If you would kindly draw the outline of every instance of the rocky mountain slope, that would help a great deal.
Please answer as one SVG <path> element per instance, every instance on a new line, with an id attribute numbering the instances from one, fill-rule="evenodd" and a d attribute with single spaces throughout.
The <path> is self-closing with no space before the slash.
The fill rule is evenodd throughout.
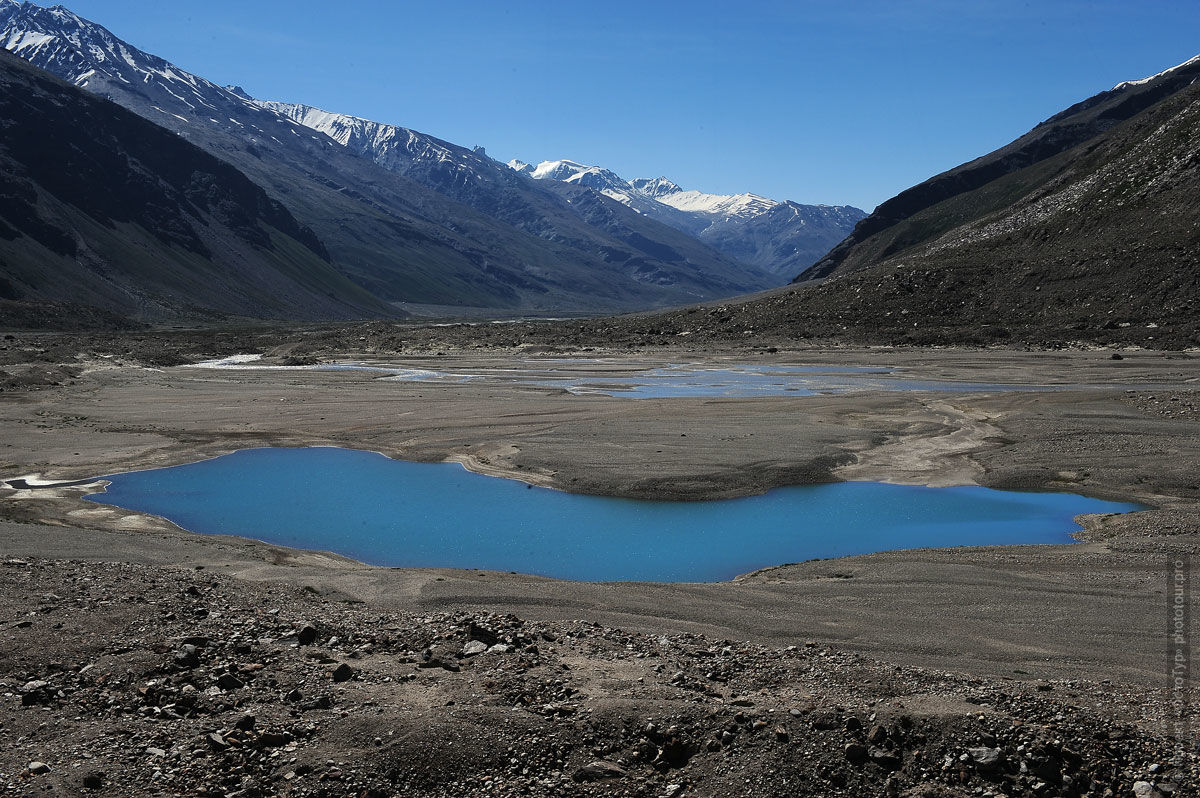
<path id="1" fill-rule="evenodd" d="M 1200 67 L 1200 58 L 1150 78 L 1124 83 L 1069 108 L 1002 149 L 936 177 L 882 204 L 850 237 L 786 291 L 760 301 L 729 304 L 705 323 L 705 314 L 673 314 L 653 326 L 714 335 L 743 335 L 746 328 L 785 339 L 814 336 L 902 343 L 1027 342 L 1041 345 L 1086 342 L 1180 349 L 1200 345 Z M 810 273 L 825 277 L 820 285 L 805 284 Z"/>
<path id="2" fill-rule="evenodd" d="M 845 237 L 866 214 L 851 206 L 805 205 L 789 201 L 782 202 L 753 194 L 717 195 L 683 189 L 665 177 L 626 180 L 609 170 L 568 160 L 545 161 L 535 166 L 515 159 L 508 164 L 513 170 L 538 180 L 553 180 L 592 188 L 648 217 L 686 232 L 731 257 L 767 270 L 774 274 L 791 276 L 809 267 Z"/>
<path id="3" fill-rule="evenodd" d="M 333 268 L 321 240 L 235 168 L 123 108 L 82 91 L 8 53 L 0 54 L 0 192 L 0 298 L 8 300 L 0 310 L 10 326 L 64 326 L 95 314 L 79 305 L 144 321 L 238 317 L 308 319 L 342 319 L 398 315 Z M 108 326 L 115 320 L 98 315 L 90 323 Z"/>
<path id="4" fill-rule="evenodd" d="M 674 226 L 664 225 L 585 192 L 527 181 L 488 156 L 482 148 L 468 149 L 413 130 L 297 104 L 255 100 L 255 104 L 303 126 L 325 134 L 359 156 L 514 227 L 545 237 L 555 238 L 569 230 L 574 235 L 594 235 L 597 230 L 614 241 L 602 245 L 605 258 L 625 256 L 618 250 L 622 246 L 638 254 L 634 277 L 645 283 L 669 286 L 682 281 L 708 280 L 720 294 L 778 285 L 779 279 L 762 269 L 721 257 L 689 235 L 681 235 Z M 579 233 L 581 219 L 591 230 Z"/>
<path id="5" fill-rule="evenodd" d="M 887 200 L 857 226 L 852 235 L 797 280 L 807 280 L 851 272 L 906 253 L 911 254 L 960 227 L 1006 213 L 1022 200 L 1034 202 L 1060 188 L 1088 155 L 1117 155 L 1104 147 L 1106 133 L 1191 86 L 1200 75 L 1200 56 L 1149 78 L 1125 82 L 1065 109 L 1004 147 L 934 177 Z M 1086 208 L 1066 203 L 1059 211 L 1072 211 Z M 1095 146 L 1080 147 L 1091 141 Z"/>
<path id="6" fill-rule="evenodd" d="M 487 159 L 467 157 L 470 152 L 424 136 L 415 142 L 408 175 L 380 165 L 337 140 L 141 50 L 66 9 L 0 0 L 0 39 L 6 48 L 86 90 L 106 97 L 171 130 L 244 171 L 326 242 L 334 266 L 377 296 L 390 301 L 557 311 L 651 307 L 763 288 L 772 280 L 674 232 L 615 207 L 608 227 L 600 228 L 584 220 L 564 196 L 514 183 L 518 190 L 509 190 L 507 169 Z M 463 168 L 479 179 L 462 181 Z"/>

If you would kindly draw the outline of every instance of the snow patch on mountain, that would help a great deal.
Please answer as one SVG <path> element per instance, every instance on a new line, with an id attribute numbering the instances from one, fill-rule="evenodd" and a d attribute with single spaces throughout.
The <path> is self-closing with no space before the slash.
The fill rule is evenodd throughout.
<path id="1" fill-rule="evenodd" d="M 1117 84 L 1113 87 L 1113 90 L 1118 90 L 1134 86 L 1145 84 L 1158 78 L 1194 64 L 1200 63 L 1200 55 L 1197 55 L 1180 64 L 1153 75 L 1141 79 L 1125 81 Z"/>
<path id="2" fill-rule="evenodd" d="M 705 213 L 720 216 L 736 216 L 751 217 L 763 214 L 783 203 L 754 194 L 746 193 L 735 195 L 714 195 L 693 190 L 681 191 L 660 195 L 657 200 L 683 211 Z"/>
<path id="3" fill-rule="evenodd" d="M 608 169 L 567 159 L 544 161 L 534 166 L 514 158 L 507 166 L 536 180 L 556 180 L 588 187 L 649 217 L 683 231 L 740 260 L 781 273 L 805 268 L 845 236 L 866 213 L 850 206 L 803 205 L 776 200 L 752 193 L 722 195 L 684 189 L 666 177 L 625 179 Z"/>

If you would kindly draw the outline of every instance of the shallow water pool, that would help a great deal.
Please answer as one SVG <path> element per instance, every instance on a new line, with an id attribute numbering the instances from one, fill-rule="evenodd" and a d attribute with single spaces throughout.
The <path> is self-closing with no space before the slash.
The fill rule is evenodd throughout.
<path id="1" fill-rule="evenodd" d="M 428 363 L 417 366 L 347 361 L 298 366 L 263 364 L 260 355 L 240 355 L 193 364 L 187 368 L 239 370 L 354 371 L 371 373 L 383 381 L 439 384 L 475 382 L 557 388 L 578 395 L 601 395 L 637 398 L 800 396 L 866 391 L 932 391 L 953 393 L 1019 391 L 1046 391 L 1080 386 L 994 383 L 915 378 L 893 368 L 868 366 L 860 367 L 735 364 L 715 366 L 681 363 L 652 368 L 588 359 L 556 359 L 518 360 L 504 366 L 464 368 L 454 367 L 430 368 Z"/>
<path id="2" fill-rule="evenodd" d="M 396 461 L 374 452 L 318 447 L 295 449 L 250 449 L 188 465 L 106 476 L 107 491 L 89 495 L 88 500 L 161 516 L 192 532 L 243 536 L 290 547 L 331 551 L 368 563 L 387 566 L 471 568 L 519 572 L 586 581 L 721 581 L 762 567 L 803 560 L 913 547 L 1070 542 L 1076 514 L 1130 512 L 1140 507 L 1067 494 L 1002 492 L 978 487 L 931 488 L 862 482 L 780 488 L 761 496 L 706 502 L 643 501 L 571 494 L 470 472 L 458 464 Z"/>

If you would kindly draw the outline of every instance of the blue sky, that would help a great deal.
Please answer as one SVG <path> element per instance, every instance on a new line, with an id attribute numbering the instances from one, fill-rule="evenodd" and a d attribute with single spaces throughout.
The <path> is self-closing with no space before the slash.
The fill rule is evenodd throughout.
<path id="1" fill-rule="evenodd" d="M 220 83 L 237 83 L 257 97 L 299 102 L 413 128 L 468 146 L 483 145 L 494 158 L 533 161 L 563 157 L 607 166 L 626 177 L 667 175 L 683 186 L 718 193 L 754 192 L 781 199 L 855 205 L 868 209 L 910 185 L 1006 143 L 1055 112 L 1120 81 L 1150 75 L 1200 53 L 1200 4 L 1190 0 L 921 0 L 682 2 L 663 0 L 463 0 L 457 3 L 368 0 L 275 2 L 266 0 L 69 0 L 63 4 L 146 50 Z"/>

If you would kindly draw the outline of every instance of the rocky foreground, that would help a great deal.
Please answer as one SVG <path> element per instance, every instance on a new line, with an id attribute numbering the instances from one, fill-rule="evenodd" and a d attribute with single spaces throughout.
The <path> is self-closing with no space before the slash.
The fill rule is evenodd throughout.
<path id="1" fill-rule="evenodd" d="M 195 569 L 9 558 L 0 564 L 0 784 L 7 794 L 266 796 L 560 796 L 1129 796 L 1194 795 L 1200 786 L 1200 766 L 1194 752 L 1178 753 L 1163 724 L 1165 695 L 1108 683 L 995 681 L 887 664 L 804 640 L 782 650 L 688 634 L 641 635 L 583 622 L 528 622 L 511 615 L 381 613 L 365 604 L 326 600 L 314 588 L 254 584 Z"/>

